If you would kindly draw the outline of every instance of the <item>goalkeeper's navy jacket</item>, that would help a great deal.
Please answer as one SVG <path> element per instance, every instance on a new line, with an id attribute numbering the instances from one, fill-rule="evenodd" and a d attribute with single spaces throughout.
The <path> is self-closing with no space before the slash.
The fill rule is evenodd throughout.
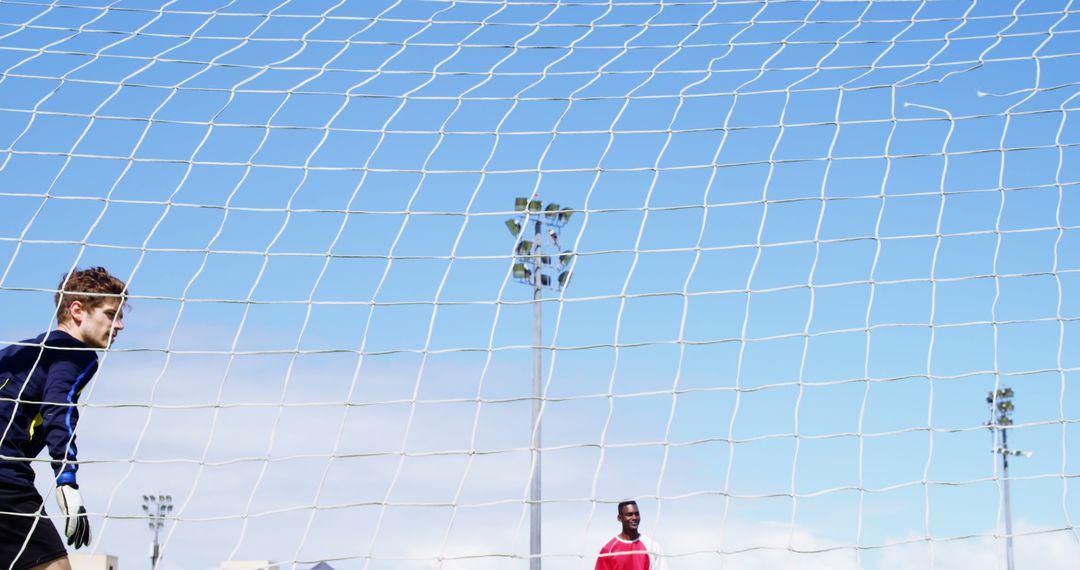
<path id="1" fill-rule="evenodd" d="M 75 430 L 78 419 L 77 401 L 80 394 L 97 370 L 97 355 L 88 346 L 65 332 L 55 330 L 32 339 L 8 346 L 0 351 L 0 459 L 0 486 L 34 488 L 34 473 L 30 461 L 48 447 L 57 484 L 76 484 L 76 459 Z"/>

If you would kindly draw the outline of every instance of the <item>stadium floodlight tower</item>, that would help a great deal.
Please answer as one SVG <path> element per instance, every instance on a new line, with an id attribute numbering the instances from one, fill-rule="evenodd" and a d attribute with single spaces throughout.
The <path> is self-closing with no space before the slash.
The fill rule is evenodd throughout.
<path id="1" fill-rule="evenodd" d="M 173 509 L 172 500 L 171 495 L 154 495 L 143 495 L 143 503 L 142 507 L 148 518 L 148 525 L 153 534 L 153 541 L 150 548 L 151 564 L 151 570 L 156 569 L 160 554 L 159 545 L 159 534 L 164 525 L 164 520 Z"/>
<path id="2" fill-rule="evenodd" d="M 1006 386 L 997 390 L 989 392 L 986 399 L 991 411 L 991 420 L 987 424 L 994 437 L 993 453 L 1002 455 L 1003 467 L 1002 477 L 1006 544 L 1006 554 L 1007 570 L 1014 570 L 1013 539 L 1011 520 L 1011 507 L 1008 469 L 1009 463 L 1008 456 L 1015 456 L 1031 457 L 1031 453 L 1017 450 L 1009 451 L 1007 441 L 1007 433 L 1013 422 L 1011 417 L 1015 408 L 1013 403 L 1014 391 Z"/>
<path id="3" fill-rule="evenodd" d="M 529 503 L 530 507 L 530 570 L 541 570 L 541 429 L 542 355 L 541 350 L 542 290 L 547 289 L 560 291 L 569 284 L 572 254 L 563 250 L 560 239 L 562 229 L 570 219 L 572 212 L 554 203 L 544 204 L 534 196 L 532 199 L 521 197 L 515 199 L 516 217 L 505 222 L 508 229 L 516 238 L 513 264 L 511 270 L 512 278 L 533 288 L 533 378 L 531 464 Z M 528 229 L 532 229 L 532 240 L 526 237 Z"/>

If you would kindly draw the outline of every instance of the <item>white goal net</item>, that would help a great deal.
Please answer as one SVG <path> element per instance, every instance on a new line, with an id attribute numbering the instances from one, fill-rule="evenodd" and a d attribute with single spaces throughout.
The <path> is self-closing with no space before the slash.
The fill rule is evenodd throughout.
<path id="1" fill-rule="evenodd" d="M 266 560 L 283 567 L 493 569 L 593 569 L 600 546 L 620 531 L 615 504 L 635 498 L 669 569 L 1006 568 L 1010 550 L 1020 568 L 1068 568 L 1080 557 L 1079 433 L 1080 183 L 1080 9 L 1070 0 L 789 1 L 389 0 L 0 0 L 0 337 L 10 344 L 55 326 L 51 302 L 63 272 L 101 264 L 129 283 L 132 295 L 126 326 L 81 399 L 79 478 L 95 536 L 88 553 L 117 555 L 126 570 L 149 564 L 143 494 L 172 496 L 159 537 L 162 570 Z M 990 431 L 987 393 L 1013 388 L 1013 424 Z M 51 515 L 48 461 L 35 463 Z M 1019 456 L 996 453 L 1002 430 Z"/>

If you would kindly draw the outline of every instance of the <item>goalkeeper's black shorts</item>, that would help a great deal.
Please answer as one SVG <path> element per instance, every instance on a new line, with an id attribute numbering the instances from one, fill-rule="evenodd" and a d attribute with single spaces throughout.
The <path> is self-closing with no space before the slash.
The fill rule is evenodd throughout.
<path id="1" fill-rule="evenodd" d="M 35 489 L 16 487 L 0 483 L 0 570 L 27 570 L 41 564 L 66 556 L 66 550 L 60 536 L 51 520 L 46 518 L 42 498 Z"/>

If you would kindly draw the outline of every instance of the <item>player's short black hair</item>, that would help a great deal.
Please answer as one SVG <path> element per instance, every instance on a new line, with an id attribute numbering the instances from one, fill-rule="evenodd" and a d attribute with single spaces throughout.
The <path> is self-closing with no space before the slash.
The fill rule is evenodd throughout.
<path id="1" fill-rule="evenodd" d="M 624 507 L 632 505 L 636 507 L 637 505 L 636 501 L 632 500 L 622 501 L 622 502 L 618 503 L 617 508 L 617 515 L 621 515 Z"/>

